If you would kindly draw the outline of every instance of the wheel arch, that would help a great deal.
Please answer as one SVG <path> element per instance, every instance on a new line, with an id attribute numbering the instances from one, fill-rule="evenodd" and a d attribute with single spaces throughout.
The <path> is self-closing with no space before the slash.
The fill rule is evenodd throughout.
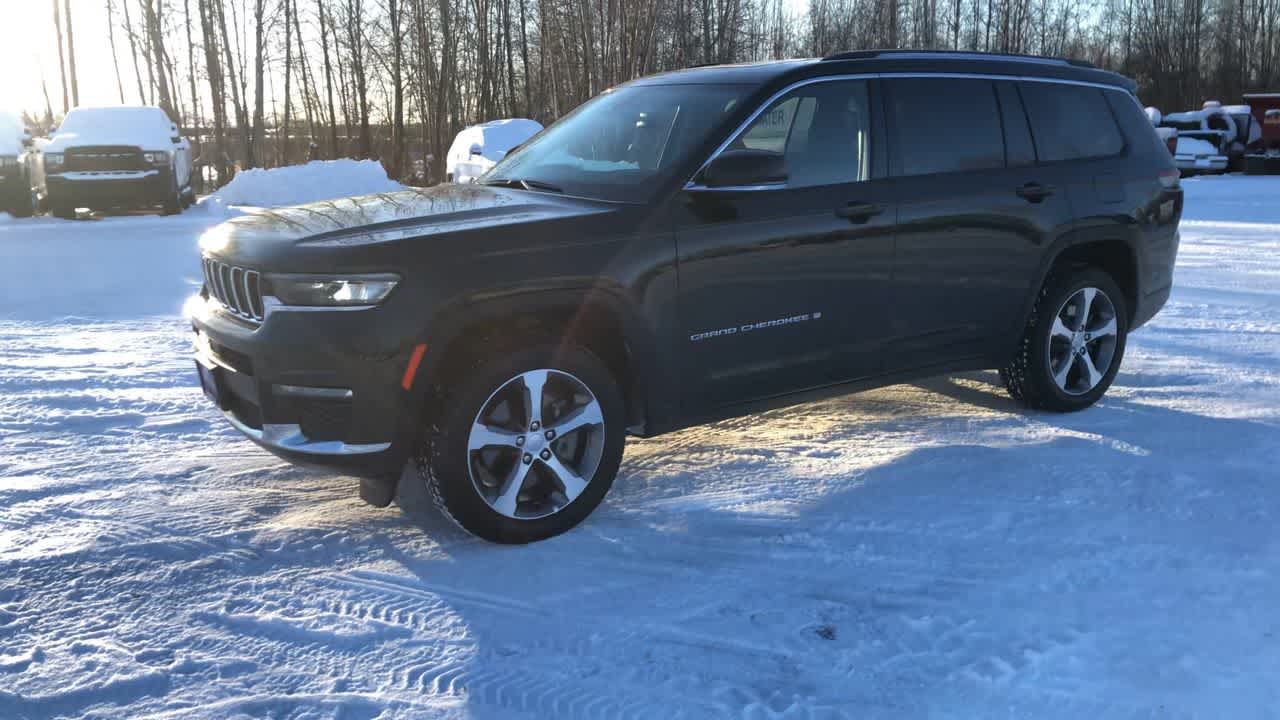
<path id="1" fill-rule="evenodd" d="M 1075 266 L 1095 267 L 1108 273 L 1122 290 L 1130 323 L 1134 318 L 1137 308 L 1141 275 L 1140 256 L 1136 249 L 1137 240 L 1133 229 L 1124 227 L 1114 227 L 1104 230 L 1078 230 L 1067 233 L 1045 254 L 1035 282 L 1029 289 L 1020 317 L 1019 331 L 1029 318 L 1044 284 L 1058 269 Z"/>
<path id="2" fill-rule="evenodd" d="M 447 304 L 435 314 L 419 337 L 428 346 L 413 380 L 412 400 L 415 408 L 425 412 L 451 375 L 462 371 L 482 353 L 516 345 L 523 340 L 533 338 L 579 344 L 599 356 L 617 380 L 627 408 L 628 425 L 636 434 L 646 434 L 651 412 L 664 403 L 653 379 L 664 375 L 658 365 L 657 336 L 621 288 L 600 284 L 568 288 L 548 289 L 514 289 L 461 298 Z"/>

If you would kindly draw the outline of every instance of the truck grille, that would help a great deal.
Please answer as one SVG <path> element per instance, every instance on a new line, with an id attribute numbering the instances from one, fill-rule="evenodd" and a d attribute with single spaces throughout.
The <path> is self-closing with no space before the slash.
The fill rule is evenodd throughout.
<path id="1" fill-rule="evenodd" d="M 64 170 L 72 172 L 101 172 L 140 171 L 148 169 L 139 149 L 125 146 L 104 146 L 98 147 L 69 148 L 65 153 Z"/>
<path id="2" fill-rule="evenodd" d="M 237 316 L 255 322 L 261 322 L 265 316 L 261 290 L 261 277 L 259 272 L 221 262 L 210 258 L 203 258 L 203 265 L 205 284 L 209 296 L 220 302 L 228 311 Z"/>

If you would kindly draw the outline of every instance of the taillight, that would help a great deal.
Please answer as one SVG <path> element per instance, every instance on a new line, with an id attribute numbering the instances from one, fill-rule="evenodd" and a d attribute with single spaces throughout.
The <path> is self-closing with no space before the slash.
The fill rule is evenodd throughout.
<path id="1" fill-rule="evenodd" d="M 1158 179 L 1163 188 L 1168 189 L 1174 189 L 1179 187 L 1180 183 L 1180 172 L 1175 167 L 1161 171 L 1158 175 Z"/>
<path id="2" fill-rule="evenodd" d="M 1167 137 L 1165 143 L 1167 148 L 1171 155 L 1176 154 L 1177 150 L 1177 138 L 1176 134 L 1171 136 Z"/>

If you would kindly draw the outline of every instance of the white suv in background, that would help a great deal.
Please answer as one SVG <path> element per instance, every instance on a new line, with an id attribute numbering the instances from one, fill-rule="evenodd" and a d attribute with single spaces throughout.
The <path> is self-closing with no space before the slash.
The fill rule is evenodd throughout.
<path id="1" fill-rule="evenodd" d="M 176 214 L 193 203 L 195 198 L 189 182 L 192 164 L 190 144 L 163 110 L 157 107 L 118 107 L 76 108 L 68 114 L 41 150 L 34 166 L 33 183 L 40 205 L 59 217 L 73 218 L 79 207 L 93 210 L 159 208 L 166 214 Z"/>

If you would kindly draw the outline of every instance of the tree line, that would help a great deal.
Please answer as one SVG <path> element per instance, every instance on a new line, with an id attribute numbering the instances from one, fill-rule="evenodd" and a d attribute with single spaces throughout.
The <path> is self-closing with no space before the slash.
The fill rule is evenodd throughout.
<path id="1" fill-rule="evenodd" d="M 1247 89 L 1280 89 L 1280 0 L 524 0 L 98 0 L 106 4 L 110 58 L 90 58 L 91 63 L 111 61 L 120 102 L 161 105 L 198 143 L 202 160 L 222 183 L 238 168 L 291 164 L 307 158 L 379 158 L 396 179 L 422 171 L 426 156 L 437 158 L 424 180 L 438 180 L 452 136 L 469 124 L 502 117 L 529 117 L 547 124 L 598 92 L 631 78 L 692 65 L 813 56 L 860 48 L 956 49 L 1049 55 L 1083 59 L 1137 79 L 1143 101 L 1169 111 L 1197 107 L 1208 97 L 1234 102 Z M 57 34 L 62 113 L 79 103 L 71 0 L 50 0 Z M 45 88 L 46 120 L 58 111 Z"/>

